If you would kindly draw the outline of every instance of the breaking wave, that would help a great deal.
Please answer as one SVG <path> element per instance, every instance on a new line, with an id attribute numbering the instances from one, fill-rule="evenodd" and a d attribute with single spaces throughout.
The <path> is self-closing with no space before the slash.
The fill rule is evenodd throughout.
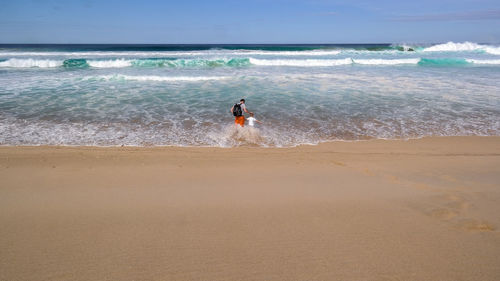
<path id="1" fill-rule="evenodd" d="M 477 51 L 481 51 L 489 53 L 495 55 L 500 55 L 500 47 L 486 45 L 482 45 L 475 43 L 469 42 L 459 43 L 451 42 L 447 42 L 447 43 L 435 45 L 424 49 L 423 52 L 452 52 Z"/>
<path id="2" fill-rule="evenodd" d="M 410 59 L 353 59 L 353 62 L 357 64 L 376 65 L 388 65 L 407 64 L 415 64 L 419 63 L 420 59 L 418 58 L 412 58 Z"/>
<path id="3" fill-rule="evenodd" d="M 343 59 L 325 60 L 315 60 L 311 59 L 301 60 L 276 60 L 260 59 L 250 58 L 249 60 L 251 64 L 261 66 L 313 66 L 311 67 L 320 66 L 330 66 L 345 65 L 352 64 L 352 59 L 350 58 Z"/>
<path id="4" fill-rule="evenodd" d="M 475 64 L 495 65 L 500 65 L 500 59 L 490 60 L 471 59 L 466 59 L 467 62 Z"/>
<path id="5" fill-rule="evenodd" d="M 3 61 L 0 62 L 0 67 L 5 67 L 26 68 L 36 67 L 41 68 L 51 68 L 58 67 L 63 65 L 63 60 L 58 60 L 36 59 L 19 59 L 14 58 Z"/>

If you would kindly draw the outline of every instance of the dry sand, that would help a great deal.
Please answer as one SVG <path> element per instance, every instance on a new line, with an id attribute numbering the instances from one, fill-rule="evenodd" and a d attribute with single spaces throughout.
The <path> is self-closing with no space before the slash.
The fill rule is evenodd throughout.
<path id="1" fill-rule="evenodd" d="M 452 137 L 402 141 L 339 142 L 285 149 L 239 148 L 230 149 L 189 148 L 0 147 L 0 280 L 355 280 L 500 280 L 500 137 Z"/>

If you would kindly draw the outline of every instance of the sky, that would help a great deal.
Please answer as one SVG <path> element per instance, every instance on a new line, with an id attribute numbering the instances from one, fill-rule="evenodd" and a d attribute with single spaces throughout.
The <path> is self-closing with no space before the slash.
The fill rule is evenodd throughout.
<path id="1" fill-rule="evenodd" d="M 199 43 L 220 44 L 238 43 L 242 44 L 281 43 L 425 43 L 457 42 L 500 43 L 500 0 L 375 0 L 241 0 L 181 0 L 171 1 L 149 0 L 138 1 L 98 0 L 0 0 L 0 43 L 56 43 L 61 44 L 82 43 L 167 44 L 195 44 Z"/>

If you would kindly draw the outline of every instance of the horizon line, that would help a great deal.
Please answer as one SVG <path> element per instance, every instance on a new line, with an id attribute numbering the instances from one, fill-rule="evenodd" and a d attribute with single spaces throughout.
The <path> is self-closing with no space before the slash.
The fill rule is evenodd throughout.
<path id="1" fill-rule="evenodd" d="M 156 46 L 177 46 L 182 45 L 186 46 L 215 45 L 298 45 L 302 46 L 307 45 L 312 45 L 310 46 L 319 45 L 381 45 L 404 44 L 409 44 L 407 45 L 416 44 L 442 44 L 451 42 L 456 43 L 463 43 L 467 42 L 479 44 L 496 44 L 491 42 L 475 42 L 466 40 L 464 41 L 449 41 L 433 42 L 417 42 L 407 43 L 409 42 L 373 43 L 364 42 L 362 43 L 0 43 L 0 45 L 41 45 L 39 46 L 48 45 L 133 45 Z"/>

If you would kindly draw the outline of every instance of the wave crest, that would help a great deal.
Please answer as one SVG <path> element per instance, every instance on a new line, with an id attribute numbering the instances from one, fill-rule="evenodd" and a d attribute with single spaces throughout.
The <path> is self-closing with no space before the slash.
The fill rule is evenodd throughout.
<path id="1" fill-rule="evenodd" d="M 251 64 L 261 66 L 289 66 L 310 67 L 320 66 L 321 67 L 328 66 L 347 65 L 352 64 L 352 59 L 350 58 L 343 59 L 325 60 L 305 59 L 307 60 L 274 60 L 260 59 L 250 58 L 249 60 Z"/>
<path id="2" fill-rule="evenodd" d="M 500 59 L 490 60 L 471 59 L 466 59 L 467 62 L 475 64 L 495 65 L 500 65 Z"/>
<path id="3" fill-rule="evenodd" d="M 128 67 L 132 66 L 133 61 L 129 60 L 122 59 L 119 59 L 115 60 L 100 60 L 94 61 L 96 60 L 90 60 L 86 62 L 92 67 L 101 68 L 117 68 Z"/>
<path id="4" fill-rule="evenodd" d="M 0 62 L 0 67 L 26 68 L 36 67 L 41 68 L 50 68 L 59 67 L 63 65 L 63 61 L 62 60 L 34 59 L 19 59 L 13 58 L 5 61 Z"/>
<path id="5" fill-rule="evenodd" d="M 420 59 L 418 58 L 412 58 L 410 59 L 353 59 L 353 62 L 357 64 L 376 65 L 389 65 L 408 64 L 415 64 L 419 63 Z"/>
<path id="6" fill-rule="evenodd" d="M 419 58 L 405 59 L 354 59 L 350 58 L 340 59 L 326 60 L 328 59 L 320 60 L 307 59 L 305 60 L 270 60 L 250 58 L 250 63 L 254 65 L 263 66 L 285 66 L 308 67 L 323 67 L 345 65 L 357 64 L 368 65 L 387 65 L 410 64 L 417 64 L 420 60 Z"/>
<path id="7" fill-rule="evenodd" d="M 496 55 L 500 55 L 500 47 L 484 45 L 479 44 L 471 42 L 456 43 L 451 41 L 446 43 L 442 44 L 435 45 L 424 49 L 423 52 L 452 52 L 475 51 L 483 51 L 492 54 Z"/>

